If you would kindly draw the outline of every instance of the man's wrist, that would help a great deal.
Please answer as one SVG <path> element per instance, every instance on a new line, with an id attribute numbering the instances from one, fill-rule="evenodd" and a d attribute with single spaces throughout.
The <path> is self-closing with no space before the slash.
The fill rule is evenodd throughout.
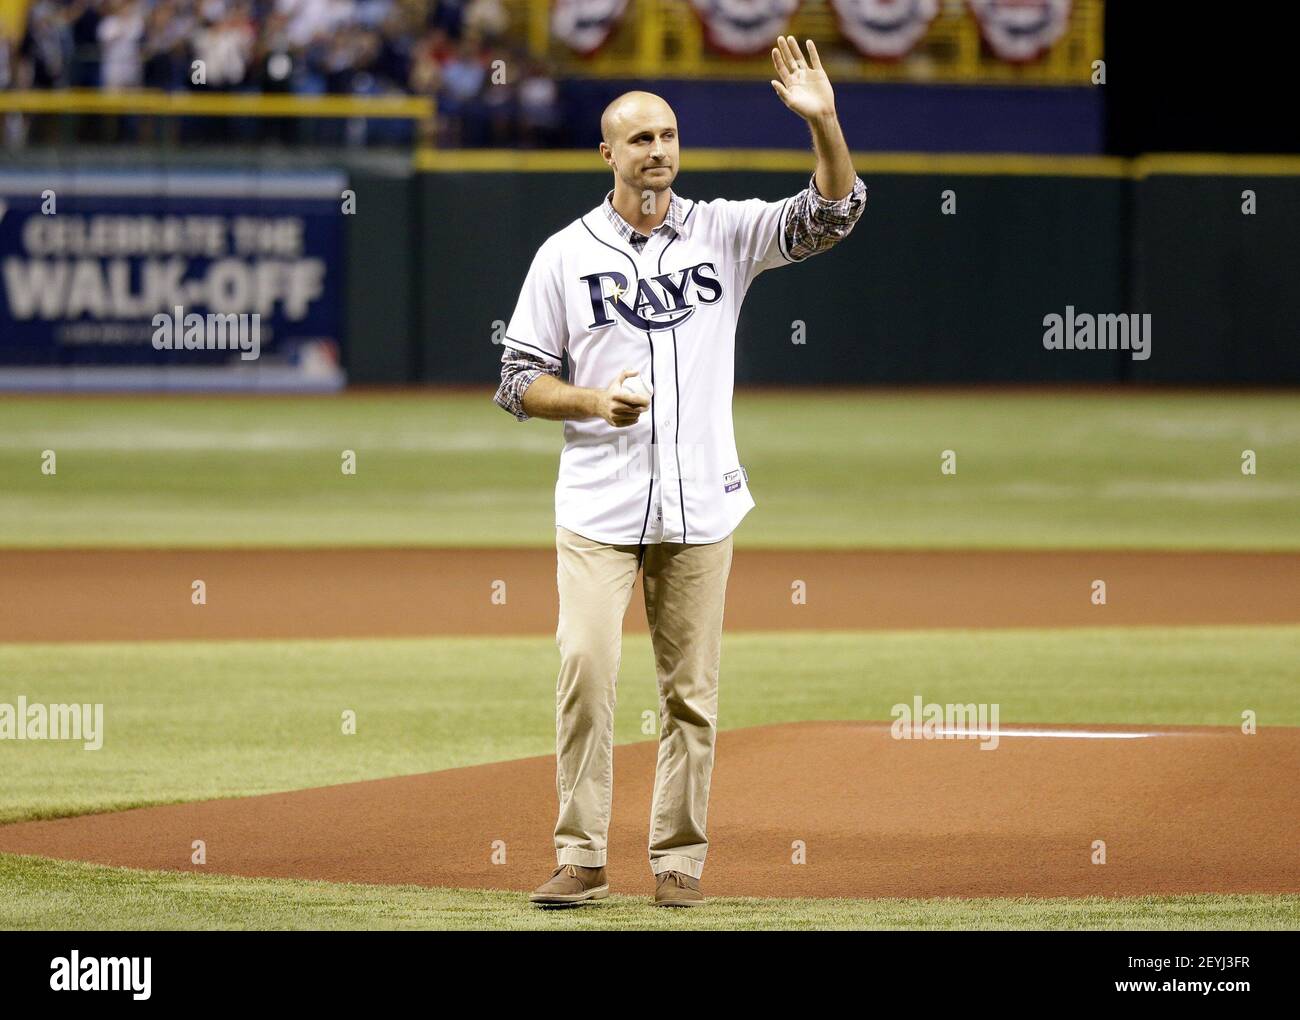
<path id="1" fill-rule="evenodd" d="M 829 112 L 816 115 L 808 119 L 808 122 L 813 129 L 825 132 L 834 132 L 838 126 L 838 118 L 837 113 L 833 107 Z"/>

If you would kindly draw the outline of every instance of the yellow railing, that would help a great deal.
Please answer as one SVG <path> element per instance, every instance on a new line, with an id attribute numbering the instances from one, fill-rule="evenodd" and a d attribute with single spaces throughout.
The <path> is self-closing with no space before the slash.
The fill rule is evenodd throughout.
<path id="1" fill-rule="evenodd" d="M 1028 154 L 865 152 L 850 153 L 856 171 L 866 179 L 880 175 L 930 175 L 1059 176 L 1143 180 L 1151 176 L 1172 175 L 1264 177 L 1273 176 L 1300 177 L 1300 155 L 1151 154 L 1138 157 L 1034 155 Z M 435 173 L 558 173 L 562 172 L 609 173 L 595 148 L 580 150 L 506 150 L 500 149 L 444 150 L 421 146 L 414 157 L 417 171 Z M 784 149 L 687 149 L 682 154 L 682 172 L 701 171 L 784 172 L 808 175 L 815 163 L 811 153 Z"/>
<path id="2" fill-rule="evenodd" d="M 840 33 L 828 0 L 804 0 L 788 31 L 800 39 L 813 38 L 834 81 L 858 81 L 1009 84 L 1018 85 L 1088 85 L 1094 60 L 1103 58 L 1104 0 L 1074 0 L 1069 27 L 1061 40 L 1038 61 L 1019 66 L 996 59 L 982 47 L 978 25 L 963 0 L 946 0 L 929 31 L 907 58 L 895 62 L 866 60 Z M 610 77 L 768 79 L 772 75 L 768 56 L 740 59 L 714 53 L 707 48 L 700 23 L 687 0 L 633 0 L 622 23 L 598 55 L 584 59 L 550 36 L 550 0 L 503 0 L 511 14 L 510 40 L 526 47 L 530 54 L 549 61 L 561 77 Z"/>
<path id="3" fill-rule="evenodd" d="M 0 91 L 0 112 L 121 115 L 359 118 L 424 120 L 432 116 L 434 107 L 431 98 L 411 96 L 316 96 L 248 94 L 208 94 L 196 92 L 166 92 L 148 89 L 105 91 L 90 89 L 59 89 L 24 91 Z"/>
<path id="4" fill-rule="evenodd" d="M 866 177 L 883 174 L 931 174 L 1042 175 L 1120 177 L 1128 175 L 1128 162 L 1118 157 L 991 154 L 856 152 L 850 154 L 856 171 Z M 415 166 L 420 172 L 609 173 L 596 148 L 577 150 L 442 150 L 426 146 L 416 150 Z M 812 152 L 782 149 L 715 149 L 690 147 L 683 151 L 681 161 L 683 173 L 717 171 L 811 173 L 816 163 Z M 1289 161 L 1290 168 L 1300 167 L 1300 156 Z"/>

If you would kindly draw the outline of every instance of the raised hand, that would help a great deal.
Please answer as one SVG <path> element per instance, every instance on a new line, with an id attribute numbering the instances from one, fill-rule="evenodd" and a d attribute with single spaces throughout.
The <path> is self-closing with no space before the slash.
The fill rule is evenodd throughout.
<path id="1" fill-rule="evenodd" d="M 808 56 L 806 60 L 794 36 L 778 37 L 777 47 L 772 50 L 772 60 L 780 80 L 771 82 L 778 95 L 788 108 L 806 120 L 835 115 L 833 91 L 828 77 L 824 71 L 814 43 L 811 39 L 807 40 Z"/>

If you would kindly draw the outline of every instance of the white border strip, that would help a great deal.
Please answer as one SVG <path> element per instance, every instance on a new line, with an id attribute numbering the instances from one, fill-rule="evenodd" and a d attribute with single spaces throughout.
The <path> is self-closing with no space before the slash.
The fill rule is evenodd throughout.
<path id="1" fill-rule="evenodd" d="M 297 366 L 268 364 L 255 367 L 195 366 L 191 367 L 156 365 L 128 366 L 78 366 L 0 367 L 0 392 L 122 392 L 145 391 L 191 392 L 262 392 L 333 393 L 345 388 L 346 374 L 338 367 L 308 372 Z"/>
<path id="2" fill-rule="evenodd" d="M 346 175 L 337 171 L 253 171 L 238 169 L 227 171 L 180 169 L 162 172 L 148 168 L 139 170 L 110 171 L 0 170 L 0 193 L 12 197 L 37 197 L 47 188 L 71 196 L 111 196 L 240 198 L 257 199 L 339 198 L 347 183 Z"/>
<path id="3" fill-rule="evenodd" d="M 987 729 L 961 730 L 943 728 L 933 730 L 935 736 L 986 739 L 993 736 L 1002 737 L 1028 737 L 1074 739 L 1138 739 L 1162 736 L 1167 734 L 1147 732 L 1090 731 L 1084 730 L 1036 730 L 992 728 Z"/>

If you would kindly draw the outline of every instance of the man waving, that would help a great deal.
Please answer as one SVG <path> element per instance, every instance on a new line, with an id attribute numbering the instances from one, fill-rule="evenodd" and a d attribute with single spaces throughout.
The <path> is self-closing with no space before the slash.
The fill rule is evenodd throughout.
<path id="1" fill-rule="evenodd" d="M 736 448 L 731 412 L 736 324 L 744 296 L 762 271 L 807 260 L 845 238 L 863 212 L 866 188 L 854 170 L 837 118 L 832 87 L 810 40 L 806 56 L 791 36 L 772 50 L 777 95 L 811 130 L 817 165 L 806 189 L 780 201 L 690 200 L 673 192 L 681 154 L 676 116 L 666 102 L 649 92 L 625 92 L 603 111 L 600 153 L 613 174 L 613 187 L 599 205 L 546 239 L 532 261 L 505 338 L 497 403 L 523 421 L 531 417 L 564 421 L 565 440 L 555 498 L 560 666 L 556 694 L 558 820 L 553 834 L 558 866 L 529 899 L 542 904 L 574 904 L 607 896 L 606 860 L 612 789 L 614 715 L 623 617 L 640 572 L 660 691 L 660 736 L 648 851 L 657 905 L 698 906 L 707 847 L 706 819 L 714 754 L 724 596 L 732 558 L 732 533 L 754 503 Z"/>

